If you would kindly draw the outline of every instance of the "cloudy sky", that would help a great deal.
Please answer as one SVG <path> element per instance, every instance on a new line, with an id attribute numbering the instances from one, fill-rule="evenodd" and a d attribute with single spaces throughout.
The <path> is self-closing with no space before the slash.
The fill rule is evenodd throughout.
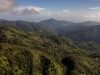
<path id="1" fill-rule="evenodd" d="M 47 19 L 51 18 L 63 20 L 72 21 L 78 22 L 81 21 L 100 21 L 100 0 L 0 0 L 0 19 L 17 20 L 21 20 L 34 21 L 38 21 Z"/>

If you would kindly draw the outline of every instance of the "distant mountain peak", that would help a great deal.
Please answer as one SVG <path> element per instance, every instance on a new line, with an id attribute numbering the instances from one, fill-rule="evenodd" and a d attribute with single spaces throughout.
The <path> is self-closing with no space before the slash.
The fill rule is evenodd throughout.
<path id="1" fill-rule="evenodd" d="M 58 20 L 51 18 L 43 21 L 41 22 L 57 22 Z"/>
<path id="2" fill-rule="evenodd" d="M 51 23 L 56 23 L 60 24 L 67 23 L 72 23 L 70 24 L 74 23 L 74 22 L 63 20 L 59 20 L 51 18 L 40 22 L 41 24 L 41 22 L 44 23 L 42 22 Z"/>
<path id="3" fill-rule="evenodd" d="M 57 19 L 49 18 L 51 19 L 47 19 L 50 20 L 55 20 Z"/>

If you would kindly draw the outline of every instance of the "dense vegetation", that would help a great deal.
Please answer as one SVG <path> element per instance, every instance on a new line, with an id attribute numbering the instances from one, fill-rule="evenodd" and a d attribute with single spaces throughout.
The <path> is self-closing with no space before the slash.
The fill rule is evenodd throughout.
<path id="1" fill-rule="evenodd" d="M 91 55 L 82 48 L 82 46 L 76 44 L 72 41 L 63 37 L 58 36 L 53 34 L 46 34 L 48 33 L 33 31 L 35 32 L 25 32 L 20 29 L 16 27 L 0 27 L 0 75 L 100 75 L 100 58 L 99 56 Z"/>
<path id="2" fill-rule="evenodd" d="M 100 44 L 100 39 L 99 41 L 100 35 L 99 36 L 100 28 L 100 22 L 94 22 L 90 21 L 78 23 L 71 22 L 60 20 L 51 19 L 47 20 L 39 22 L 35 23 L 37 22 L 18 21 L 14 21 L 0 20 L 0 26 L 5 26 L 3 27 L 8 26 L 8 27 L 11 26 L 16 27 L 26 32 L 34 32 L 32 31 L 41 32 L 50 32 L 50 34 L 53 33 L 58 34 L 62 36 L 68 37 L 75 41 L 86 41 L 84 42 L 89 41 L 87 42 L 92 41 L 93 41 Z"/>

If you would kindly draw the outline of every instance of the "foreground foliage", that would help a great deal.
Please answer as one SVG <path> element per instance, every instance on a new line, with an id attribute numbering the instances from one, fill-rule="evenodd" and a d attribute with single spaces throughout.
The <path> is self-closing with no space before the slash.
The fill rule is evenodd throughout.
<path id="1" fill-rule="evenodd" d="M 14 27 L 0 27 L 0 75 L 100 75 L 100 66 L 99 62 L 100 58 L 98 57 L 94 57 L 85 52 L 86 51 L 82 49 L 78 46 L 73 43 L 73 41 L 61 37 L 56 35 L 43 33 L 41 32 L 30 32 L 26 33 Z"/>

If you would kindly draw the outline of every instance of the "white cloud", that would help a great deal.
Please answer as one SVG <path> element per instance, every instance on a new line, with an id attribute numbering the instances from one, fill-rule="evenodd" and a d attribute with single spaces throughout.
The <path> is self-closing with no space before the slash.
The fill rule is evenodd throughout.
<path id="1" fill-rule="evenodd" d="M 47 19 L 52 18 L 60 20 L 74 21 L 75 21 L 79 22 L 77 21 L 83 21 L 84 19 L 85 18 L 81 15 L 74 12 L 71 11 L 73 10 L 67 9 L 61 9 L 63 10 L 56 11 L 52 11 L 46 10 L 41 12 L 40 14 L 32 16 L 37 20 L 38 20 L 38 21 Z"/>
<path id="2" fill-rule="evenodd" d="M 66 17 L 72 15 L 71 11 L 68 9 L 62 9 L 64 10 L 56 11 L 49 11 L 49 10 L 46 12 L 44 13 L 51 17 L 54 18 L 61 18 Z"/>
<path id="3" fill-rule="evenodd" d="M 14 7 L 15 0 L 0 0 L 0 13 L 2 13 L 6 12 L 10 10 Z"/>
<path id="4" fill-rule="evenodd" d="M 98 21 L 100 21 L 100 11 L 96 11 L 94 12 L 90 12 L 82 16 L 87 20 Z"/>
<path id="5" fill-rule="evenodd" d="M 43 8 L 32 6 L 16 6 L 16 5 L 15 1 L 17 0 L 0 0 L 0 14 L 7 14 L 5 15 L 10 14 L 14 15 L 12 14 L 17 15 L 30 15 L 39 14 L 40 12 L 41 11 L 45 9 Z"/>
<path id="6" fill-rule="evenodd" d="M 83 14 L 83 16 L 85 20 L 96 21 L 100 21 L 100 7 L 93 7 L 88 9 L 92 10 L 90 11 L 89 11 L 85 14 Z"/>
<path id="7" fill-rule="evenodd" d="M 31 15 L 40 14 L 41 11 L 46 9 L 38 7 L 32 6 L 17 6 L 19 7 L 15 7 L 11 12 L 12 14 L 17 15 Z"/>
<path id="8" fill-rule="evenodd" d="M 71 10 L 69 9 L 63 9 L 62 12 L 66 14 L 71 13 Z"/>
<path id="9" fill-rule="evenodd" d="M 88 8 L 92 10 L 96 10 L 100 9 L 100 7 L 91 7 L 93 8 Z"/>

